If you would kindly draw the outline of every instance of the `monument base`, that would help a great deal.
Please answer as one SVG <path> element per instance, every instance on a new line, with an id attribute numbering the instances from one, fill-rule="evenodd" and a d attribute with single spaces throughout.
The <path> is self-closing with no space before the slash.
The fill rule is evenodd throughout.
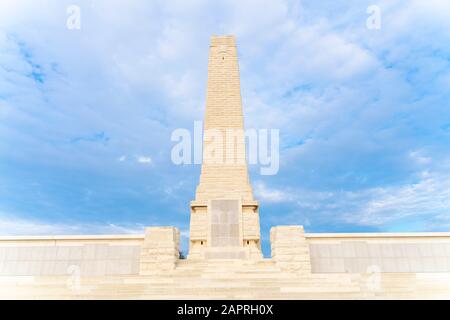
<path id="1" fill-rule="evenodd" d="M 187 258 L 190 260 L 198 260 L 221 259 L 225 259 L 256 260 L 260 260 L 264 258 L 261 252 L 258 248 L 244 247 L 223 247 L 211 248 L 205 247 L 207 248 L 200 248 L 189 253 Z"/>
<path id="2" fill-rule="evenodd" d="M 193 201 L 191 203 L 190 239 L 189 254 L 188 259 L 262 259 L 260 240 L 258 205 L 258 201 L 243 201 L 239 199 L 215 199 L 203 202 Z"/>
<path id="3" fill-rule="evenodd" d="M 271 229 L 272 258 L 262 260 L 259 250 L 252 251 L 247 247 L 206 247 L 190 252 L 189 259 L 180 259 L 178 253 L 179 231 L 174 227 L 147 227 L 145 235 L 136 235 L 0 237 L 0 299 L 81 299 L 274 299 L 365 299 L 420 299 L 450 299 L 450 233 L 304 233 L 302 226 L 278 226 Z"/>

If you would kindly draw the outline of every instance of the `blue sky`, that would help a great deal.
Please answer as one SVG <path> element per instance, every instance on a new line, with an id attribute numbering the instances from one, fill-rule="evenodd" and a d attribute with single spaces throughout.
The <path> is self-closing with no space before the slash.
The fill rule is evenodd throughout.
<path id="1" fill-rule="evenodd" d="M 177 128 L 193 128 L 194 120 L 202 120 L 205 99 L 209 37 L 213 34 L 236 34 L 238 42 L 245 121 L 247 128 L 279 128 L 281 137 L 280 172 L 273 176 L 261 176 L 257 166 L 250 168 L 255 197 L 259 200 L 264 253 L 269 254 L 269 228 L 281 224 L 302 224 L 308 232 L 405 231 L 450 231 L 450 5 L 448 1 L 165 1 L 15 1 L 3 0 L 0 4 L 0 235 L 22 234 L 141 233 L 146 225 L 175 225 L 181 229 L 185 249 L 189 222 L 189 201 L 193 199 L 200 169 L 198 165 L 174 166 L 170 160 L 170 133 Z M 73 3 L 81 8 L 81 30 L 70 30 L 66 27 L 67 7 Z M 381 10 L 381 30 L 371 30 L 366 27 L 367 6 L 377 4 Z"/>

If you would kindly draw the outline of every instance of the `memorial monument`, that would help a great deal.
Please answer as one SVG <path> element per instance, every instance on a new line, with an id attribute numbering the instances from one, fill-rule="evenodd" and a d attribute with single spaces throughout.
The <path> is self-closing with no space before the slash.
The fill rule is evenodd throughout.
<path id="1" fill-rule="evenodd" d="M 211 299 L 288 299 L 335 298 L 339 299 L 384 298 L 450 298 L 450 233 L 305 233 L 302 226 L 274 226 L 270 230 L 271 257 L 262 257 L 258 202 L 254 199 L 246 162 L 244 131 L 236 41 L 233 36 L 212 36 L 210 46 L 205 114 L 203 160 L 199 182 L 194 199 L 190 202 L 190 233 L 188 259 L 180 259 L 179 251 L 180 231 L 174 226 L 148 227 L 143 235 L 42 236 L 0 237 L 0 298 L 37 298 L 62 299 L 82 298 Z"/>
<path id="2" fill-rule="evenodd" d="M 199 257 L 208 258 L 216 257 L 229 258 L 262 258 L 260 244 L 260 233 L 258 207 L 258 202 L 254 200 L 252 188 L 250 184 L 245 153 L 244 123 L 240 87 L 240 82 L 236 43 L 234 36 L 224 36 L 220 37 L 212 37 L 210 47 L 204 128 L 203 159 L 199 184 L 196 191 L 195 200 L 191 202 L 189 258 Z M 210 145 L 216 143 L 219 137 L 219 143 L 212 149 Z"/>

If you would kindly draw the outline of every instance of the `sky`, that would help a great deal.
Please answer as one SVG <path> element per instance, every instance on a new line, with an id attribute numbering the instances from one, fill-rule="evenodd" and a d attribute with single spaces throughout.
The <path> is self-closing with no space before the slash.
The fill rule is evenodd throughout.
<path id="1" fill-rule="evenodd" d="M 212 34 L 234 34 L 237 38 L 243 104 L 246 128 L 280 129 L 280 169 L 276 175 L 263 176 L 256 165 L 249 166 L 255 197 L 259 202 L 263 253 L 270 256 L 270 226 L 289 224 L 304 225 L 306 232 L 405 232 L 450 231 L 450 4 L 448 0 L 331 1 L 209 1 L 203 0 L 139 1 L 97 0 L 87 1 L 1 0 L 0 5 L 0 235 L 112 234 L 125 233 L 142 234 L 145 226 L 174 225 L 181 229 L 182 247 L 186 251 L 189 232 L 189 201 L 193 200 L 200 173 L 200 165 L 174 165 L 169 156 L 175 143 L 170 140 L 171 133 L 178 128 L 193 129 L 194 121 L 202 120 L 205 103 L 209 39 Z M 68 28 L 67 21 L 71 15 L 70 4 L 80 8 L 80 29 Z M 376 5 L 380 13 L 379 30 L 367 26 L 371 5 Z"/>

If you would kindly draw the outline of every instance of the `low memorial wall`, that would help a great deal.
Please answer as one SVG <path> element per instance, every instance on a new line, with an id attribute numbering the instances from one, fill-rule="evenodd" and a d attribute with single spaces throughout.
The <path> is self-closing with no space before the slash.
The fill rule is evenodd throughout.
<path id="1" fill-rule="evenodd" d="M 85 276 L 90 276 L 138 274 L 141 246 L 144 241 L 144 235 L 125 235 L 103 236 L 46 236 L 24 237 L 0 237 L 0 276 L 9 276 L 64 275 L 78 273 Z"/>
<path id="2" fill-rule="evenodd" d="M 307 273 L 431 273 L 450 272 L 450 233 L 305 233 L 302 226 L 278 226 L 271 229 L 271 240 L 272 258 L 282 270 Z M 83 276 L 125 275 L 151 274 L 155 272 L 166 272 L 175 269 L 178 261 L 179 229 L 172 227 L 152 227 L 145 230 L 145 235 L 53 236 L 19 237 L 0 237 L 0 276 L 38 276 L 65 275 L 77 273 Z"/>
<path id="3" fill-rule="evenodd" d="M 379 272 L 424 273 L 450 272 L 450 232 L 443 233 L 347 233 L 343 234 L 337 233 L 332 234 L 326 233 L 305 233 L 305 238 L 309 245 L 312 273 L 356 273 Z"/>

